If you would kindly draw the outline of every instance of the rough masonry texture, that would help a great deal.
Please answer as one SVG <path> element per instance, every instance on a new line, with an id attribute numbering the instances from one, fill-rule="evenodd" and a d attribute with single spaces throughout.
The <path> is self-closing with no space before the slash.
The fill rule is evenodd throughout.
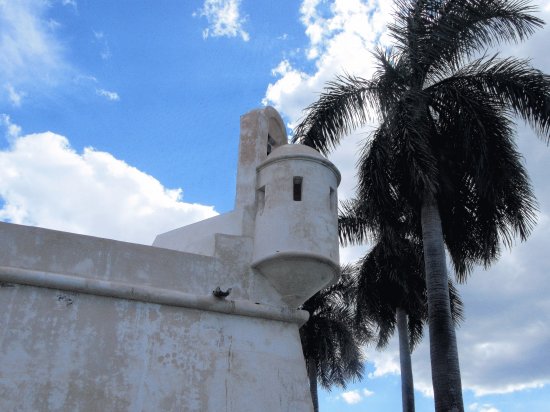
<path id="1" fill-rule="evenodd" d="M 275 109 L 268 107 L 242 115 L 235 209 L 231 212 L 156 236 L 153 246 L 148 246 L 0 222 L 0 411 L 287 411 L 291 412 L 312 411 L 312 407 L 298 329 L 307 319 L 307 313 L 296 309 L 306 299 L 338 278 L 337 191 L 340 175 L 336 167 L 310 147 L 288 144 L 284 124 Z M 219 287 L 222 292 L 232 289 L 227 297 L 214 297 L 212 291 Z"/>

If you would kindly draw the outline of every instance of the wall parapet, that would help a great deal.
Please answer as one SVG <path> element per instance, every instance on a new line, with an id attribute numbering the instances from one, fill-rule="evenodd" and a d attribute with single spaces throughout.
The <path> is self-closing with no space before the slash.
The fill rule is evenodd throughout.
<path id="1" fill-rule="evenodd" d="M 196 295 L 180 291 L 99 279 L 88 278 L 72 275 L 5 266 L 0 266 L 0 282 L 11 283 L 75 292 L 108 297 L 125 299 L 220 313 L 293 323 L 301 325 L 307 321 L 309 315 L 306 311 L 274 306 L 258 303 L 217 298 L 213 296 Z"/>

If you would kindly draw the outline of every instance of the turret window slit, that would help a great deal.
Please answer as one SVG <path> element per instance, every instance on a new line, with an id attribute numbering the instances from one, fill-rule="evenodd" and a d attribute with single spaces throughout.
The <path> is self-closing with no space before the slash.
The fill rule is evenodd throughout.
<path id="1" fill-rule="evenodd" d="M 262 214 L 265 206 L 265 186 L 263 186 L 257 190 L 257 210 L 259 214 Z"/>
<path id="2" fill-rule="evenodd" d="M 268 134 L 267 147 L 267 156 L 269 156 L 273 149 L 276 143 L 274 139 Z"/>
<path id="3" fill-rule="evenodd" d="M 303 179 L 304 178 L 295 176 L 293 179 L 293 200 L 296 201 L 301 201 L 302 199 L 302 183 Z"/>

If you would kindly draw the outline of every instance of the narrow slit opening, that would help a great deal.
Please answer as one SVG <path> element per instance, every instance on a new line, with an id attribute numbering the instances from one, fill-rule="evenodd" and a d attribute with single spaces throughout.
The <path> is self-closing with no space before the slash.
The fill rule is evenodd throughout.
<path id="1" fill-rule="evenodd" d="M 330 205 L 330 210 L 333 211 L 335 210 L 337 205 L 336 198 L 336 192 L 334 188 L 330 187 L 329 199 Z"/>
<path id="2" fill-rule="evenodd" d="M 257 190 L 257 209 L 258 213 L 262 214 L 264 209 L 265 203 L 265 186 L 263 186 Z"/>
<path id="3" fill-rule="evenodd" d="M 274 139 L 268 134 L 267 145 L 267 156 L 269 156 L 273 149 L 276 143 Z"/>
<path id="4" fill-rule="evenodd" d="M 296 201 L 301 201 L 302 199 L 302 184 L 303 178 L 301 177 L 294 177 L 293 180 L 293 200 Z"/>

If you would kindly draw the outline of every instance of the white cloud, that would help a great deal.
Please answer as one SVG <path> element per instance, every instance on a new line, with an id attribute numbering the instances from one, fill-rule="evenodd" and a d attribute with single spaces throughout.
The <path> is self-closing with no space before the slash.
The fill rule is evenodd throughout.
<path id="1" fill-rule="evenodd" d="M 466 319 L 457 334 L 461 366 L 463 389 L 472 391 L 478 396 L 513 392 L 530 388 L 539 388 L 550 383 L 550 285 L 547 279 L 550 268 L 548 249 L 550 242 L 550 188 L 547 181 L 550 149 L 543 144 L 525 127 L 520 127 L 518 143 L 520 151 L 523 155 L 539 202 L 540 216 L 538 226 L 526 243 L 516 245 L 511 252 L 504 251 L 501 260 L 487 271 L 478 268 L 460 289 L 465 305 Z M 303 0 L 301 7 L 301 15 L 308 41 L 302 58 L 311 60 L 314 67 L 312 71 L 302 70 L 299 60 L 284 59 L 272 70 L 276 80 L 268 86 L 263 103 L 275 106 L 293 126 L 301 116 L 302 110 L 315 100 L 327 81 L 344 71 L 369 78 L 373 71 L 373 60 L 370 52 L 378 41 L 386 45 L 388 40 L 384 27 L 390 19 L 390 9 L 392 3 L 373 0 L 336 0 L 329 2 L 318 0 Z M 366 128 L 347 138 L 329 157 L 342 171 L 342 183 L 338 190 L 340 199 L 352 196 L 355 183 L 354 165 L 358 148 L 370 130 Z M 533 64 L 546 73 L 550 72 L 550 54 L 539 52 L 545 49 L 550 30 L 547 24 L 544 29 L 536 33 L 529 42 L 503 48 L 503 55 L 513 55 L 533 58 Z M 425 338 L 412 355 L 415 388 L 427 396 L 433 396 L 430 367 L 427 328 Z M 399 354 L 395 338 L 384 353 L 367 348 L 367 359 L 374 364 L 375 369 L 370 378 L 399 373 Z M 353 260 L 365 253 L 368 246 L 341 249 L 341 262 Z M 538 15 L 545 21 L 550 21 L 550 7 Z M 491 406 L 479 404 L 489 411 Z"/>
<path id="2" fill-rule="evenodd" d="M 314 61 L 315 69 L 311 73 L 300 69 L 299 64 L 286 59 L 282 60 L 271 72 L 278 79 L 269 85 L 262 103 L 272 105 L 290 121 L 290 127 L 294 127 L 302 115 L 302 110 L 314 101 L 327 82 L 339 74 L 348 73 L 369 77 L 374 71 L 374 62 L 371 51 L 380 38 L 385 42 L 385 24 L 390 18 L 391 2 L 386 2 L 351 0 L 336 0 L 330 3 L 329 10 L 326 10 L 326 2 L 318 0 L 304 0 L 300 9 L 301 17 L 309 42 L 304 52 L 306 58 Z M 353 137 L 345 139 L 340 147 L 331 154 L 330 158 L 339 168 L 342 174 L 342 183 L 339 189 L 339 198 L 344 199 L 350 197 L 355 186 L 355 177 L 354 162 L 350 162 L 355 156 L 359 142 L 365 138 L 370 129 L 364 129 L 356 133 Z"/>
<path id="3" fill-rule="evenodd" d="M 22 85 L 48 85 L 55 84 L 69 68 L 64 59 L 63 47 L 54 35 L 55 27 L 45 14 L 51 4 L 41 0 L 25 0 L 23 1 L 4 1 L 0 3 L 0 76 L 9 84 L 16 88 Z"/>
<path id="4" fill-rule="evenodd" d="M 147 244 L 151 244 L 157 234 L 216 215 L 213 207 L 182 202 L 182 189 L 167 189 L 157 180 L 107 153 L 88 148 L 81 153 L 75 152 L 65 137 L 49 132 L 23 136 L 16 139 L 9 148 L 0 152 L 0 196 L 4 203 L 0 211 L 0 219 L 12 222 Z"/>
<path id="5" fill-rule="evenodd" d="M 474 412 L 499 412 L 499 410 L 493 406 L 489 404 L 483 404 L 473 403 L 468 406 L 468 410 Z"/>
<path id="6" fill-rule="evenodd" d="M 351 390 L 353 391 L 343 392 L 341 396 L 344 401 L 349 404 L 354 404 L 358 403 L 363 399 L 359 391 L 360 390 Z"/>
<path id="7" fill-rule="evenodd" d="M 76 0 L 62 0 L 62 4 L 66 6 L 71 6 L 76 9 L 77 8 L 77 4 Z"/>
<path id="8" fill-rule="evenodd" d="M 14 141 L 18 137 L 20 136 L 22 130 L 20 126 L 12 122 L 10 116 L 6 114 L 0 114 L 0 124 L 4 126 L 6 130 L 5 136 L 10 143 Z"/>
<path id="9" fill-rule="evenodd" d="M 336 400 L 340 399 L 347 403 L 351 405 L 356 404 L 364 400 L 364 398 L 369 397 L 374 395 L 374 392 L 366 388 L 361 389 L 356 389 L 344 392 L 334 398 Z"/>
<path id="10" fill-rule="evenodd" d="M 22 99 L 25 95 L 25 93 L 16 91 L 12 84 L 8 83 L 6 86 L 6 90 L 8 93 L 8 97 L 12 105 L 16 107 L 20 107 Z"/>
<path id="11" fill-rule="evenodd" d="M 93 34 L 96 42 L 100 44 L 101 47 L 100 56 L 103 60 L 108 60 L 111 56 L 111 54 L 110 47 L 105 34 L 101 31 L 95 31 L 94 29 Z"/>
<path id="12" fill-rule="evenodd" d="M 0 0 L 0 73 L 6 93 L 0 93 L 0 101 L 5 100 L 17 108 L 24 102 L 23 97 L 31 98 L 36 95 L 48 94 L 51 89 L 63 85 L 67 85 L 67 80 L 81 77 L 80 71 L 68 61 L 66 45 L 71 43 L 60 37 L 59 23 L 49 16 L 52 9 L 58 5 L 70 6 L 76 9 L 77 3 L 73 0 L 56 1 L 34 0 L 6 1 Z M 95 39 L 101 46 L 100 57 L 107 60 L 110 56 L 109 46 L 103 33 L 103 39 Z M 91 96 L 94 92 L 94 88 L 88 90 Z"/>
<path id="13" fill-rule="evenodd" d="M 301 115 L 304 108 L 315 100 L 327 81 L 331 80 L 338 74 L 343 74 L 344 71 L 368 77 L 374 70 L 373 59 L 371 51 L 385 29 L 385 23 L 390 19 L 389 8 L 392 2 L 384 2 L 352 0 L 336 0 L 330 3 L 330 10 L 326 12 L 326 2 L 318 0 L 304 0 L 300 9 L 301 19 L 310 43 L 305 48 L 305 57 L 313 61 L 315 65 L 315 71 L 310 73 L 300 69 L 299 64 L 284 59 L 274 71 L 279 78 L 268 86 L 263 104 L 271 104 L 283 113 L 294 124 Z"/>
<path id="14" fill-rule="evenodd" d="M 247 19 L 241 16 L 239 8 L 242 0 L 205 0 L 201 9 L 194 14 L 208 19 L 209 27 L 202 32 L 205 39 L 209 37 L 235 37 L 240 36 L 245 41 L 249 41 L 249 34 L 244 30 L 243 25 Z"/>
<path id="15" fill-rule="evenodd" d="M 120 97 L 117 92 L 105 90 L 106 89 L 96 89 L 96 93 L 100 96 L 104 97 L 108 100 L 112 101 L 116 101 L 120 100 Z"/>
<path id="16" fill-rule="evenodd" d="M 372 379 L 390 374 L 400 374 L 399 353 L 395 348 L 388 348 L 383 351 L 378 351 L 371 347 L 366 348 L 366 353 L 365 357 L 374 365 L 374 371 L 367 376 Z"/>
<path id="17" fill-rule="evenodd" d="M 96 84 L 98 83 L 98 79 L 94 76 L 90 75 L 78 74 L 73 78 L 73 82 L 79 84 Z"/>
<path id="18" fill-rule="evenodd" d="M 374 392 L 369 390 L 366 388 L 365 387 L 362 391 L 363 396 L 368 397 L 373 396 L 374 394 Z"/>

